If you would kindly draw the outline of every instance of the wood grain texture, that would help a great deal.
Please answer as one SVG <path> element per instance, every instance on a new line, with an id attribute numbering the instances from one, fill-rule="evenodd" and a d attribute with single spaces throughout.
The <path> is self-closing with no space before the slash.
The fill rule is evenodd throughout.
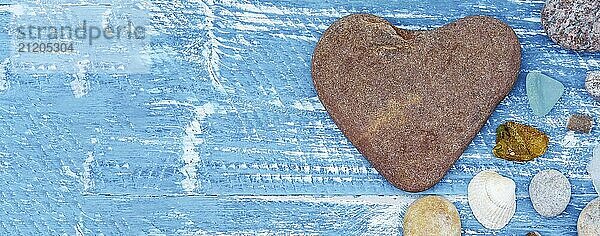
<path id="1" fill-rule="evenodd" d="M 533 229 L 545 235 L 576 235 L 576 220 L 583 207 L 597 195 L 585 170 L 592 148 L 600 142 L 598 126 L 589 135 L 567 132 L 566 123 L 571 113 L 586 113 L 598 119 L 600 107 L 583 89 L 585 74 L 591 70 L 600 70 L 600 54 L 578 53 L 561 49 L 545 35 L 539 21 L 543 1 L 534 0 L 402 1 L 279 1 L 201 0 L 189 1 L 145 0 L 137 3 L 148 12 L 153 33 L 149 50 L 152 66 L 148 74 L 105 74 L 85 73 L 83 79 L 89 83 L 89 91 L 78 97 L 70 85 L 77 75 L 62 73 L 15 73 L 10 70 L 10 54 L 7 47 L 0 48 L 0 81 L 10 86 L 0 86 L 0 235 L 246 235 L 263 234 L 402 235 L 402 214 L 413 199 L 429 194 L 443 195 L 457 205 L 465 235 L 522 235 Z M 380 176 L 344 137 L 319 103 L 310 76 L 310 59 L 317 40 L 326 28 L 339 17 L 359 12 L 376 14 L 399 26 L 409 29 L 430 29 L 469 15 L 489 15 L 504 21 L 515 29 L 524 51 L 521 73 L 513 91 L 499 106 L 469 147 L 440 183 L 424 193 L 411 194 L 395 189 Z M 491 169 L 517 182 L 517 213 L 505 229 L 495 231 L 485 229 L 474 219 L 466 199 L 467 183 L 477 172 Z M 519 165 L 492 157 L 495 127 L 508 120 L 532 125 L 550 134 L 550 146 L 547 154 L 531 162 Z M 533 209 L 527 193 L 529 181 L 537 172 L 549 168 L 558 169 L 567 176 L 573 186 L 573 197 L 565 212 L 555 218 L 542 218 Z M 568 88 L 558 104 L 546 117 L 536 117 L 528 107 L 524 80 L 527 71 L 540 71 L 562 82 Z M 12 2 L 11 6 L 58 11 L 69 1 L 48 0 Z M 0 43 L 8 44 L 7 28 L 14 13 L 10 6 L 0 9 Z M 109 7 L 129 7 L 131 2 L 115 1 Z"/>

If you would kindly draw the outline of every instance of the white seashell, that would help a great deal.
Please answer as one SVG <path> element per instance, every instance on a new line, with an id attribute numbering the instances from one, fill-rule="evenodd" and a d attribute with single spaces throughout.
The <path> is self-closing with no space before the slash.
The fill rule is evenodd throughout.
<path id="1" fill-rule="evenodd" d="M 514 181 L 509 178 L 504 177 L 493 171 L 482 171 L 475 176 L 470 182 L 468 186 L 468 199 L 469 205 L 476 219 L 485 227 L 489 229 L 500 229 L 507 225 L 515 213 L 516 207 L 516 186 Z"/>

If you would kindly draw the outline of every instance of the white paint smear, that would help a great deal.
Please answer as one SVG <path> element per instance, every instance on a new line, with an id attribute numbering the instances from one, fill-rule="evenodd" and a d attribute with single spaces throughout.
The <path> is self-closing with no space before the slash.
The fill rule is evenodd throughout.
<path id="1" fill-rule="evenodd" d="M 307 102 L 295 101 L 294 102 L 292 106 L 297 109 L 300 110 L 311 111 L 315 111 L 315 110 L 311 103 Z"/>
<path id="2" fill-rule="evenodd" d="M 282 15 L 294 15 L 315 16 L 319 16 L 340 17 L 348 13 L 345 11 L 341 12 L 333 8 L 316 10 L 307 8 L 293 8 L 272 6 L 257 4 L 246 3 L 242 3 L 232 0 L 224 0 L 220 2 L 223 6 L 234 7 L 244 11 L 245 12 L 249 12 L 269 14 Z"/>
<path id="3" fill-rule="evenodd" d="M 402 213 L 408 208 L 408 204 L 401 204 L 389 206 L 380 211 L 374 213 L 374 215 L 369 219 L 367 227 L 367 232 L 363 235 L 399 235 L 401 228 L 401 217 Z"/>
<path id="4" fill-rule="evenodd" d="M 562 141 L 561 140 L 561 145 L 564 147 L 576 147 L 579 145 L 579 141 L 577 137 L 575 135 L 574 131 L 569 131 L 564 137 Z"/>
<path id="5" fill-rule="evenodd" d="M 77 174 L 71 170 L 69 166 L 62 166 L 62 173 L 67 176 L 75 178 L 78 178 Z"/>
<path id="6" fill-rule="evenodd" d="M 0 92 L 2 92 L 8 90 L 10 86 L 10 84 L 6 74 L 6 68 L 9 62 L 8 58 L 1 63 L 0 64 Z"/>
<path id="7" fill-rule="evenodd" d="M 220 44 L 217 39 L 214 33 L 214 27 L 213 22 L 216 18 L 216 17 L 211 7 L 215 6 L 213 0 L 209 0 L 205 2 L 200 2 L 202 5 L 202 10 L 205 16 L 205 20 L 202 26 L 207 30 L 207 39 L 201 39 L 206 42 L 203 44 L 203 48 L 201 53 L 204 59 L 204 65 L 208 72 L 209 77 L 213 86 L 219 91 L 223 93 L 226 92 L 221 82 L 219 70 L 220 59 L 219 55 L 220 51 L 218 47 Z"/>
<path id="8" fill-rule="evenodd" d="M 510 0 L 508 1 L 520 4 L 544 4 L 545 2 L 545 0 Z"/>
<path id="9" fill-rule="evenodd" d="M 264 26 L 259 26 L 248 24 L 243 24 L 238 22 L 231 25 L 231 28 L 242 31 L 269 31 L 269 28 L 268 28 Z"/>
<path id="10" fill-rule="evenodd" d="M 526 18 L 522 18 L 520 19 L 524 21 L 537 23 L 541 22 L 541 18 L 539 17 L 527 17 Z"/>
<path id="11" fill-rule="evenodd" d="M 90 192 L 94 187 L 93 172 L 92 167 L 95 160 L 94 156 L 92 152 L 88 152 L 87 154 L 87 158 L 85 160 L 83 164 L 83 173 L 81 177 L 81 179 L 83 186 L 83 192 Z"/>
<path id="12" fill-rule="evenodd" d="M 278 37 L 284 39 L 288 39 L 301 41 L 312 42 L 317 42 L 318 40 L 317 38 L 311 35 L 312 36 L 294 35 L 288 35 L 280 33 L 276 33 L 278 34 L 270 34 L 273 36 Z"/>
<path id="13" fill-rule="evenodd" d="M 25 12 L 25 8 L 24 6 L 19 4 L 14 4 L 16 5 L 1 5 L 0 7 L 0 11 L 10 12 L 14 15 L 16 16 L 20 16 L 24 14 Z"/>
<path id="14" fill-rule="evenodd" d="M 307 195 L 303 196 L 241 196 L 236 198 L 244 200 L 258 200 L 270 202 L 301 202 L 318 204 L 325 203 L 348 205 L 388 205 L 393 206 L 402 205 L 407 206 L 414 201 L 417 197 L 407 196 L 384 196 L 374 195 L 352 196 L 341 196 L 319 197 Z"/>
<path id="15" fill-rule="evenodd" d="M 207 116 L 215 113 L 214 107 L 212 103 L 209 102 L 201 106 L 196 107 L 194 111 L 196 116 L 188 125 L 185 129 L 185 134 L 183 138 L 183 152 L 182 159 L 185 165 L 179 170 L 185 177 L 181 182 L 182 187 L 186 193 L 190 194 L 200 187 L 200 183 L 198 180 L 198 176 L 197 171 L 200 160 L 200 154 L 195 150 L 196 144 L 203 144 L 203 139 L 196 136 L 202 134 L 201 123 Z"/>
<path id="16" fill-rule="evenodd" d="M 528 35 L 531 36 L 541 35 L 545 35 L 545 32 L 543 30 L 539 30 L 523 29 L 514 29 L 514 31 L 517 35 L 522 36 Z"/>
<path id="17" fill-rule="evenodd" d="M 293 107 L 299 110 L 312 111 L 321 110 L 319 111 L 324 111 L 325 109 L 322 104 L 318 98 L 319 97 L 310 97 L 312 98 L 307 98 L 298 100 L 293 102 L 292 107 Z"/>
<path id="18" fill-rule="evenodd" d="M 75 79 L 74 80 L 70 82 L 71 89 L 73 93 L 73 94 L 76 98 L 80 98 L 88 94 L 88 93 L 90 89 L 90 85 L 88 79 L 87 72 L 91 62 L 88 60 L 77 61 L 76 67 L 78 68 L 78 72 L 74 75 Z"/>

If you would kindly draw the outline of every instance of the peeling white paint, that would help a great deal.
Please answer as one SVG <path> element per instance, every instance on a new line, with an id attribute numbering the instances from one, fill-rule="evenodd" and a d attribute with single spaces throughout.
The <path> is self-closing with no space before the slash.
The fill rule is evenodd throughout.
<path id="1" fill-rule="evenodd" d="M 312 42 L 317 42 L 318 40 L 316 37 L 311 35 L 312 36 L 294 35 L 288 35 L 280 33 L 276 33 L 278 34 L 271 34 L 272 36 L 284 39 L 288 39 L 301 41 Z"/>
<path id="2" fill-rule="evenodd" d="M 183 153 L 182 158 L 184 165 L 179 171 L 186 177 L 181 182 L 182 187 L 186 193 L 190 194 L 200 187 L 200 184 L 197 173 L 198 165 L 201 159 L 199 154 L 195 149 L 197 144 L 203 144 L 203 139 L 196 136 L 202 134 L 201 123 L 207 116 L 215 113 L 215 109 L 212 103 L 208 102 L 201 106 L 196 107 L 194 111 L 196 116 L 188 125 L 185 129 L 185 134 L 182 141 L 183 147 Z"/>
<path id="3" fill-rule="evenodd" d="M 402 227 L 402 219 L 401 221 L 402 213 L 408 208 L 408 204 L 396 204 L 387 207 L 380 211 L 374 213 L 372 217 L 369 220 L 367 226 L 367 232 L 363 235 L 400 235 Z"/>
<path id="4" fill-rule="evenodd" d="M 316 110 L 324 111 L 325 109 L 324 107 L 318 98 L 319 97 L 310 97 L 312 98 L 307 98 L 298 100 L 293 102 L 292 107 L 293 107 L 299 110 L 312 111 L 318 111 Z"/>
<path id="5" fill-rule="evenodd" d="M 220 58 L 218 54 L 222 52 L 218 49 L 220 43 L 214 33 L 214 26 L 213 22 L 215 21 L 216 17 L 212 9 L 214 6 L 214 2 L 211 0 L 206 1 L 200 1 L 203 12 L 205 16 L 204 22 L 202 26 L 207 32 L 206 34 L 207 38 L 201 38 L 200 40 L 204 41 L 201 53 L 204 59 L 204 65 L 208 72 L 208 75 L 213 86 L 220 92 L 225 93 L 225 89 L 221 82 L 221 77 L 219 71 Z"/>
<path id="6" fill-rule="evenodd" d="M 222 0 L 221 4 L 225 6 L 237 8 L 245 12 L 252 12 L 265 14 L 286 15 L 294 15 L 315 16 L 338 17 L 348 14 L 348 12 L 344 10 L 340 10 L 333 8 L 316 10 L 307 8 L 297 8 L 281 7 L 265 5 L 260 4 L 242 3 L 232 0 Z"/>
<path id="7" fill-rule="evenodd" d="M 509 2 L 512 2 L 520 4 L 545 4 L 546 1 L 544 0 L 509 0 Z"/>
<path id="8" fill-rule="evenodd" d="M 238 30 L 245 31 L 269 31 L 269 28 L 268 28 L 264 26 L 258 26 L 249 24 L 245 24 L 237 22 L 231 25 L 231 28 Z"/>
<path id="9" fill-rule="evenodd" d="M 561 145 L 564 147 L 577 147 L 579 144 L 579 139 L 575 136 L 575 132 L 573 131 L 569 131 L 564 137 L 562 141 L 561 140 Z"/>
<path id="10" fill-rule="evenodd" d="M 300 110 L 311 111 L 315 111 L 314 107 L 310 103 L 306 102 L 294 101 L 293 105 L 292 106 L 297 109 Z"/>
<path id="11" fill-rule="evenodd" d="M 87 158 L 85 160 L 83 164 L 83 173 L 81 177 L 81 181 L 83 185 L 83 192 L 85 193 L 89 192 L 93 189 L 95 184 L 93 178 L 93 172 L 92 167 L 95 160 L 95 158 L 92 152 L 88 152 L 87 154 Z"/>
<path id="12" fill-rule="evenodd" d="M 186 102 L 182 102 L 174 100 L 161 100 L 161 101 L 149 103 L 148 105 L 155 106 L 156 106 L 175 105 L 180 106 L 192 107 L 193 105 L 193 104 Z"/>
<path id="13" fill-rule="evenodd" d="M 105 11 L 102 15 L 102 26 L 105 28 L 107 28 L 111 26 L 111 22 L 110 21 L 112 13 L 112 9 L 109 8 L 105 10 Z"/>
<path id="14" fill-rule="evenodd" d="M 234 197 L 243 200 L 257 200 L 269 202 L 298 202 L 318 204 L 326 203 L 348 205 L 379 205 L 402 206 L 407 206 L 415 200 L 417 196 L 413 196 L 409 195 L 405 196 L 386 196 L 372 195 L 350 196 L 328 196 L 322 197 L 310 195 L 294 196 L 286 195 L 288 196 L 270 196 L 266 195 L 260 196 L 244 196 Z"/>
<path id="15" fill-rule="evenodd" d="M 274 99 L 270 101 L 269 100 L 269 104 L 271 104 L 278 107 L 284 107 L 284 104 L 277 98 L 275 99 Z"/>
<path id="16" fill-rule="evenodd" d="M 531 36 L 542 35 L 546 35 L 544 31 L 542 30 L 537 30 L 525 29 L 521 29 L 515 28 L 514 31 L 518 36 L 524 36 L 526 35 Z"/>
<path id="17" fill-rule="evenodd" d="M 90 84 L 89 84 L 87 72 L 91 63 L 89 60 L 85 59 L 77 62 L 76 67 L 78 68 L 78 72 L 74 75 L 75 79 L 74 80 L 70 82 L 70 84 L 73 94 L 76 98 L 80 98 L 88 94 L 90 89 Z"/>
<path id="18" fill-rule="evenodd" d="M 63 174 L 70 177 L 77 178 L 78 178 L 78 175 L 74 172 L 71 170 L 69 166 L 62 166 L 62 174 Z"/>
<path id="19" fill-rule="evenodd" d="M 541 18 L 539 17 L 528 17 L 527 18 L 523 18 L 519 19 L 524 21 L 537 23 L 541 22 Z"/>
<path id="20" fill-rule="evenodd" d="M 6 68 L 9 62 L 9 59 L 7 58 L 1 63 L 0 64 L 0 92 L 2 92 L 8 90 L 10 86 L 10 84 L 6 74 L 7 73 Z"/>
<path id="21" fill-rule="evenodd" d="M 0 7 L 0 11 L 10 12 L 15 16 L 19 16 L 24 15 L 26 9 L 24 5 L 19 4 L 15 4 L 13 5 L 1 5 Z"/>
<path id="22" fill-rule="evenodd" d="M 401 12 L 397 13 L 396 12 L 387 14 L 385 13 L 381 14 L 382 17 L 387 18 L 391 18 L 410 19 L 420 18 L 429 19 L 435 19 L 438 17 L 431 15 L 426 14 L 422 14 L 407 12 Z"/>

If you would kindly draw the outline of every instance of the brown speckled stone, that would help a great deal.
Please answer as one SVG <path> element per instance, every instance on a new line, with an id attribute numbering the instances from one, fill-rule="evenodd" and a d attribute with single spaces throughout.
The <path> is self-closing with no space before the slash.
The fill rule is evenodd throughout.
<path id="1" fill-rule="evenodd" d="M 545 5 L 541 13 L 541 22 L 548 36 L 555 42 L 561 46 L 569 49 L 589 51 L 600 51 L 600 0 L 547 0 Z"/>
<path id="2" fill-rule="evenodd" d="M 592 127 L 593 120 L 591 116 L 586 115 L 582 114 L 573 114 L 569 119 L 567 124 L 567 128 L 570 130 L 583 133 L 588 133 L 591 131 Z"/>
<path id="3" fill-rule="evenodd" d="M 344 17 L 332 24 L 322 36 L 315 49 L 312 62 L 312 76 L 319 98 L 334 121 L 346 136 L 380 173 L 395 186 L 406 191 L 415 192 L 426 190 L 439 182 L 469 144 L 498 104 L 510 91 L 518 75 L 521 58 L 521 49 L 514 31 L 501 21 L 488 17 L 477 16 L 464 18 L 432 31 L 410 31 L 397 28 L 384 19 L 373 15 L 358 14 Z"/>

